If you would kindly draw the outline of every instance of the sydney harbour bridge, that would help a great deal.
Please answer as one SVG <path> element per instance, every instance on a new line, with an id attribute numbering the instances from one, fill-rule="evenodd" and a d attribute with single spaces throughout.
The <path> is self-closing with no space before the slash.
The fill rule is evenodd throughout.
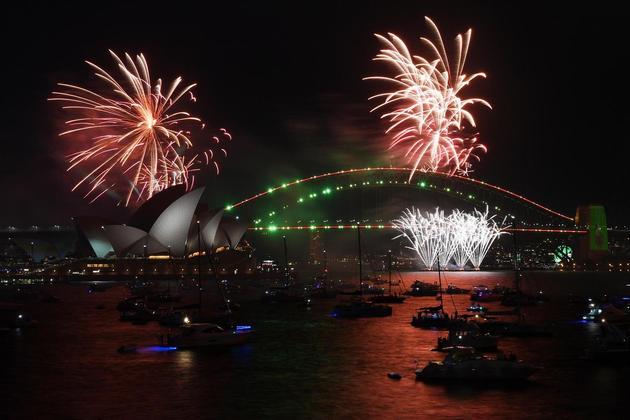
<path id="1" fill-rule="evenodd" d="M 554 244 L 569 244 L 576 250 L 575 257 L 583 260 L 597 258 L 608 250 L 606 218 L 602 206 L 579 206 L 575 215 L 567 215 L 505 188 L 472 178 L 436 172 L 417 172 L 410 178 L 410 169 L 401 167 L 367 167 L 334 171 L 286 181 L 251 193 L 232 191 L 226 194 L 218 194 L 208 187 L 199 197 L 199 204 L 208 209 L 222 209 L 224 214 L 247 227 L 246 239 L 264 250 L 266 242 L 279 243 L 274 237 L 288 235 L 294 243 L 307 240 L 316 232 L 342 242 L 357 225 L 367 231 L 365 235 L 386 248 L 392 246 L 392 221 L 398 217 L 405 208 L 413 207 L 429 211 L 438 207 L 443 210 L 458 209 L 463 211 L 486 210 L 498 220 L 505 231 L 531 237 L 534 242 L 552 237 L 556 238 Z M 68 240 L 68 230 L 57 226 L 50 229 L 43 227 L 20 229 L 12 228 L 4 231 L 5 240 L 9 237 L 28 254 L 38 256 L 54 254 L 62 258 L 73 241 Z M 186 191 L 180 186 L 160 193 L 140 207 L 126 224 L 136 227 L 132 235 L 142 235 L 141 231 L 149 232 L 160 211 L 184 195 Z M 102 256 L 93 248 L 100 240 L 91 240 L 93 256 Z M 96 228 L 109 222 L 95 221 Z M 56 242 L 55 237 L 64 238 Z"/>

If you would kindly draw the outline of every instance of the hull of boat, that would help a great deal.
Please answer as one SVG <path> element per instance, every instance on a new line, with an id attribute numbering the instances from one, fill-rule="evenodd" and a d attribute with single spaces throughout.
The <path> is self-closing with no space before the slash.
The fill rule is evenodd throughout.
<path id="1" fill-rule="evenodd" d="M 448 329 L 451 324 L 451 320 L 443 318 L 444 319 L 430 319 L 426 318 L 412 317 L 411 325 L 418 328 L 431 329 Z"/>
<path id="2" fill-rule="evenodd" d="M 421 370 L 416 371 L 416 379 L 424 381 L 465 381 L 469 380 L 476 381 L 523 381 L 530 377 L 537 369 L 530 366 L 519 362 L 499 361 L 486 362 L 466 361 L 454 365 L 437 363 L 431 363 Z"/>
<path id="3" fill-rule="evenodd" d="M 168 340 L 168 345 L 176 347 L 179 349 L 204 348 L 211 348 L 226 347 L 244 344 L 248 339 L 249 332 L 235 332 L 231 331 L 226 333 L 216 334 L 210 334 L 209 336 L 189 337 L 181 337 L 183 336 L 171 337 Z"/>

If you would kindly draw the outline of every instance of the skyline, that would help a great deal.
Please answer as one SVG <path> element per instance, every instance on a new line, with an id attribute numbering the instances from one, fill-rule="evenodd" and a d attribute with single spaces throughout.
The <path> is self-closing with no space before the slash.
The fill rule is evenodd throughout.
<path id="1" fill-rule="evenodd" d="M 62 116 L 46 99 L 57 81 L 93 81 L 82 60 L 104 61 L 108 48 L 147 55 L 157 74 L 166 78 L 180 76 L 199 83 L 197 112 L 203 119 L 224 125 L 235 137 L 219 178 L 209 177 L 209 185 L 220 191 L 251 188 L 242 197 L 297 176 L 307 176 L 331 170 L 390 163 L 380 159 L 386 147 L 385 124 L 369 112 L 371 105 L 367 100 L 377 89 L 361 78 L 374 74 L 380 66 L 370 61 L 380 47 L 372 33 L 394 32 L 416 51 L 420 36 L 427 34 L 423 16 L 432 16 L 441 27 L 447 47 L 456 34 L 473 27 L 473 38 L 467 68 L 486 72 L 488 77 L 471 87 L 471 93 L 489 99 L 495 109 L 478 112 L 478 126 L 488 151 L 471 176 L 509 189 L 550 207 L 571 214 L 579 204 L 600 203 L 606 206 L 611 224 L 623 222 L 630 205 L 614 179 L 626 179 L 629 170 L 624 166 L 626 147 L 616 133 L 623 124 L 623 92 L 609 89 L 606 80 L 621 80 L 623 57 L 618 50 L 620 27 L 596 18 L 592 11 L 551 9 L 546 16 L 520 15 L 517 6 L 494 6 L 486 3 L 449 8 L 433 3 L 391 7 L 372 2 L 365 5 L 321 6 L 313 10 L 289 10 L 278 5 L 268 8 L 251 3 L 223 7 L 220 19 L 204 20 L 207 15 L 184 5 L 170 17 L 167 31 L 137 32 L 130 43 L 124 31 L 129 26 L 116 7 L 85 20 L 77 19 L 84 11 L 52 5 L 22 28 L 3 27 L 4 40 L 18 39 L 6 47 L 14 65 L 2 67 L 3 79 L 10 82 L 3 99 L 3 109 L 11 125 L 2 133 L 6 152 L 2 154 L 3 179 L 7 180 L 9 205 L 0 212 L 4 224 L 61 223 L 78 214 L 103 214 L 118 218 L 130 211 L 115 208 L 116 200 L 104 200 L 90 207 L 80 193 L 68 191 L 77 179 L 64 171 L 65 140 L 56 137 Z M 28 15 L 34 6 L 13 6 L 17 16 Z M 249 181 L 252 173 L 264 173 L 272 166 L 274 171 Z M 142 7 L 135 5 L 125 11 L 133 17 Z M 583 61 L 583 51 L 594 58 Z"/>

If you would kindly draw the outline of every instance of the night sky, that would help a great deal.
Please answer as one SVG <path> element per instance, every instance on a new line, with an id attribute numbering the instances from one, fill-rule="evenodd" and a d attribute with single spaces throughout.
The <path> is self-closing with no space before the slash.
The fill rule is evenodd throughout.
<path id="1" fill-rule="evenodd" d="M 1 31 L 3 91 L 0 98 L 3 120 L 1 165 L 4 202 L 0 209 L 0 225 L 68 224 L 70 215 L 98 214 L 120 219 L 129 211 L 115 207 L 116 199 L 104 198 L 90 207 L 79 194 L 68 191 L 79 174 L 65 172 L 64 156 L 72 149 L 72 141 L 57 136 L 64 117 L 55 104 L 45 101 L 58 81 L 94 86 L 95 80 L 83 60 L 87 59 L 114 70 L 107 50 L 145 54 L 154 74 L 169 80 L 180 75 L 199 84 L 194 110 L 211 128 L 227 127 L 234 137 L 220 178 L 207 177 L 218 191 L 229 191 L 232 196 L 243 197 L 284 180 L 338 169 L 390 163 L 386 147 L 385 126 L 371 110 L 367 98 L 380 90 L 378 85 L 361 79 L 387 70 L 371 60 L 380 47 L 372 33 L 395 32 L 418 54 L 423 51 L 418 38 L 428 33 L 423 17 L 431 16 L 440 28 L 448 46 L 457 33 L 474 28 L 466 71 L 485 71 L 489 78 L 477 81 L 467 94 L 487 98 L 494 109 L 475 108 L 482 141 L 489 147 L 472 176 L 502 186 L 567 214 L 574 214 L 577 204 L 600 203 L 606 206 L 611 224 L 629 222 L 628 170 L 627 62 L 629 58 L 626 15 L 614 6 L 598 2 L 594 8 L 550 8 L 546 3 L 410 1 L 310 2 L 223 2 L 206 6 L 180 1 L 163 6 L 156 2 L 133 5 L 106 1 L 73 5 L 35 4 L 27 1 L 4 6 Z"/>

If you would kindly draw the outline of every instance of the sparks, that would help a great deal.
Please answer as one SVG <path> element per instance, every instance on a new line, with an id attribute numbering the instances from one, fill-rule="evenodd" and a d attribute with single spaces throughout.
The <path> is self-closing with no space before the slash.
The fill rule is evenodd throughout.
<path id="1" fill-rule="evenodd" d="M 392 227 L 401 233 L 393 239 L 402 238 L 407 239 L 411 246 L 406 247 L 415 251 L 423 265 L 430 270 L 437 264 L 445 268 L 452 260 L 458 269 L 463 269 L 469 261 L 475 270 L 479 269 L 493 242 L 504 233 L 505 228 L 494 220 L 495 216 L 488 216 L 488 210 L 481 212 L 476 210 L 472 213 L 466 213 L 459 210 L 455 210 L 447 216 L 437 208 L 431 213 L 423 213 L 419 209 L 406 209 L 400 217 L 392 222 Z"/>
<path id="2" fill-rule="evenodd" d="M 121 188 L 125 193 L 124 205 L 128 205 L 135 192 L 138 201 L 148 199 L 158 192 L 173 185 L 184 184 L 190 189 L 194 176 L 190 173 L 199 169 L 201 151 L 189 158 L 186 153 L 195 153 L 195 148 L 190 136 L 192 126 L 203 129 L 205 125 L 200 119 L 183 110 L 178 110 L 180 100 L 187 95 L 193 103 L 198 101 L 192 91 L 196 84 L 182 85 L 182 78 L 178 77 L 165 89 L 161 79 L 152 82 L 147 61 L 142 53 L 133 58 L 126 52 L 122 58 L 110 50 L 111 55 L 122 75 L 120 82 L 107 71 L 93 63 L 86 61 L 100 80 L 104 81 L 108 89 L 100 93 L 75 85 L 60 83 L 61 91 L 53 91 L 49 100 L 61 102 L 63 110 L 74 113 L 77 117 L 66 121 L 67 129 L 59 135 L 76 137 L 82 133 L 89 135 L 90 147 L 68 155 L 68 170 L 82 170 L 85 174 L 73 187 L 73 191 L 83 185 L 87 186 L 85 197 L 97 195 L 92 202 L 108 189 Z M 120 182 L 121 175 L 126 182 Z"/>
<path id="3" fill-rule="evenodd" d="M 390 123 L 386 132 L 392 136 L 388 150 L 404 149 L 400 152 L 412 167 L 409 180 L 416 171 L 442 171 L 451 174 L 467 175 L 473 159 L 479 160 L 477 153 L 486 151 L 486 147 L 478 142 L 475 119 L 468 108 L 478 103 L 491 108 L 488 102 L 479 98 L 461 98 L 462 90 L 478 77 L 486 78 L 484 73 L 476 73 L 469 76 L 463 72 L 472 33 L 470 29 L 463 35 L 456 35 L 454 63 L 450 62 L 440 33 L 434 22 L 427 17 L 426 21 L 434 36 L 435 41 L 422 37 L 421 42 L 428 47 L 430 55 L 426 57 L 411 54 L 404 42 L 396 35 L 388 33 L 389 38 L 375 34 L 384 46 L 373 60 L 387 63 L 394 68 L 395 76 L 373 76 L 365 79 L 384 81 L 394 86 L 394 91 L 375 95 L 370 98 L 382 101 L 372 111 L 383 110 L 382 118 Z"/>

